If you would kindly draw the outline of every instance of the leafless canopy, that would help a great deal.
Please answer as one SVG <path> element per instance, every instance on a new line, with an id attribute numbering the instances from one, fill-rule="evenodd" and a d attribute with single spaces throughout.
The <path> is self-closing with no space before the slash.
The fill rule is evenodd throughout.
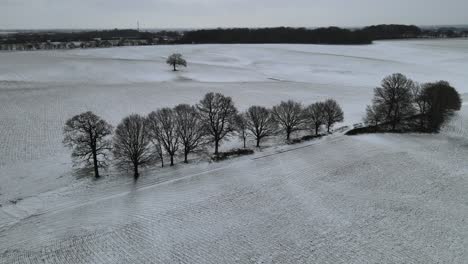
<path id="1" fill-rule="evenodd" d="M 107 137 L 112 134 L 112 126 L 98 116 L 91 112 L 86 112 L 73 117 L 67 121 L 63 129 L 64 137 L 63 143 L 72 149 L 72 157 L 75 163 L 84 163 L 88 166 L 93 165 L 95 177 L 99 177 L 99 168 L 107 166 L 108 154 L 111 149 L 111 140 Z"/>
<path id="2" fill-rule="evenodd" d="M 256 146 L 260 148 L 260 141 L 264 138 L 273 135 L 277 129 L 277 125 L 275 120 L 271 111 L 264 107 L 260 106 L 252 106 L 246 111 L 247 128 L 251 134 L 255 137 L 256 141 Z"/>
<path id="3" fill-rule="evenodd" d="M 175 111 L 170 108 L 164 108 L 157 111 L 153 112 L 148 115 L 148 120 L 150 124 L 151 132 L 150 134 L 154 136 L 153 141 L 157 140 L 167 153 L 170 157 L 170 165 L 173 166 L 174 164 L 174 157 L 177 152 L 179 148 L 178 125 L 177 119 Z"/>
<path id="4" fill-rule="evenodd" d="M 364 123 L 371 126 L 376 126 L 380 124 L 384 120 L 385 116 L 384 117 L 385 111 L 381 109 L 378 108 L 381 106 L 375 105 L 368 105 L 366 109 L 366 115 L 364 119 Z"/>
<path id="5" fill-rule="evenodd" d="M 206 126 L 202 121 L 199 113 L 196 107 L 185 104 L 180 104 L 174 108 L 175 112 L 176 119 L 177 125 L 177 132 L 179 139 L 184 151 L 184 162 L 188 164 L 188 155 L 199 148 L 205 143 L 206 131 L 207 133 Z"/>
<path id="6" fill-rule="evenodd" d="M 133 114 L 123 119 L 116 129 L 114 137 L 114 142 L 113 153 L 115 158 L 120 166 L 133 168 L 135 178 L 139 178 L 139 167 L 147 164 L 153 161 L 154 157 L 154 153 L 152 150 L 150 145 L 151 141 L 148 132 L 146 119 L 138 114 Z"/>
<path id="7" fill-rule="evenodd" d="M 236 115 L 234 119 L 235 121 L 235 129 L 240 138 L 243 142 L 243 146 L 245 150 L 246 146 L 246 142 L 248 133 L 247 126 L 246 113 L 245 113 L 236 114 Z"/>
<path id="8" fill-rule="evenodd" d="M 272 113 L 274 118 L 278 124 L 282 127 L 286 134 L 286 139 L 289 140 L 291 133 L 295 131 L 300 130 L 303 123 L 304 123 L 303 110 L 302 106 L 300 103 L 290 100 L 285 102 L 282 102 L 278 105 L 273 107 Z"/>
<path id="9" fill-rule="evenodd" d="M 307 121 L 308 126 L 314 130 L 317 136 L 322 125 L 324 125 L 326 121 L 325 108 L 325 103 L 323 102 L 316 102 L 307 107 L 304 111 L 305 117 Z"/>
<path id="10" fill-rule="evenodd" d="M 336 123 L 343 122 L 344 120 L 344 115 L 343 111 L 338 103 L 333 99 L 329 99 L 324 102 L 324 109 L 325 124 L 327 128 L 327 132 L 330 132 L 330 130 L 333 126 Z"/>
<path id="11" fill-rule="evenodd" d="M 384 111 L 384 121 L 390 124 L 393 130 L 395 130 L 402 120 L 411 116 L 414 114 L 415 110 L 413 103 L 413 96 L 412 91 L 415 84 L 412 80 L 401 74 L 397 73 L 384 78 L 380 87 L 375 88 L 373 102 L 375 110 Z"/>
<path id="12" fill-rule="evenodd" d="M 219 93 L 208 93 L 200 102 L 197 107 L 200 112 L 201 116 L 203 122 L 207 124 L 207 131 L 210 136 L 211 140 L 215 145 L 215 154 L 219 154 L 219 145 L 222 140 L 228 135 L 232 133 L 235 129 L 234 117 L 237 113 L 237 110 L 233 102 L 231 97 L 227 97 Z"/>
<path id="13" fill-rule="evenodd" d="M 187 67 L 187 63 L 186 61 L 181 54 L 177 53 L 175 53 L 168 57 L 168 58 L 166 62 L 167 64 L 172 66 L 173 67 L 173 71 L 177 71 L 177 66 L 182 66 Z"/>

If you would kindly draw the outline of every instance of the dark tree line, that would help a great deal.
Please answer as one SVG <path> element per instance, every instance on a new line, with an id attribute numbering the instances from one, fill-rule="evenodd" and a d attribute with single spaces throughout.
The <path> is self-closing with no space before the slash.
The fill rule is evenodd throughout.
<path id="1" fill-rule="evenodd" d="M 289 43 L 312 44 L 371 44 L 374 40 L 415 38 L 428 37 L 437 37 L 441 36 L 448 37 L 461 37 L 465 35 L 467 31 L 459 30 L 460 31 L 439 29 L 425 30 L 413 25 L 404 25 L 390 24 L 388 25 L 375 25 L 357 29 L 347 29 L 335 27 L 317 28 L 316 29 L 283 27 L 273 28 L 261 28 L 257 29 L 247 28 L 237 28 L 196 30 L 187 32 L 176 42 L 186 44 L 204 44 L 217 43 L 222 44 L 231 43 Z"/>
<path id="2" fill-rule="evenodd" d="M 313 44 L 368 44 L 372 43 L 372 39 L 359 30 L 352 30 L 335 27 L 313 29 L 301 28 L 277 27 L 279 28 L 262 28 L 258 29 L 246 28 L 216 29 L 197 30 L 185 32 L 183 36 L 178 42 L 180 43 L 189 44 L 193 43 L 200 44 L 217 43 L 221 44 L 232 43 L 290 43 Z"/>
<path id="3" fill-rule="evenodd" d="M 375 88 L 372 105 L 367 106 L 366 113 L 365 122 L 376 131 L 381 131 L 404 132 L 408 131 L 431 132 L 438 132 L 445 121 L 451 115 L 456 111 L 460 110 L 462 102 L 459 93 L 448 82 L 440 81 L 432 83 L 420 84 L 416 83 L 402 74 L 398 73 L 385 77 L 379 87 Z"/>
<path id="4" fill-rule="evenodd" d="M 291 134 L 299 130 L 314 130 L 317 135 L 323 126 L 329 132 L 335 123 L 343 122 L 343 112 L 337 102 L 331 99 L 313 104 L 305 109 L 300 103 L 291 100 L 283 102 L 271 109 L 261 106 L 252 106 L 244 112 L 239 113 L 232 99 L 219 93 L 208 93 L 197 105 L 180 104 L 172 108 L 163 108 L 152 112 L 146 116 L 134 114 L 124 118 L 113 131 L 112 127 L 99 117 L 90 112 L 83 113 L 68 120 L 64 128 L 64 144 L 72 148 L 72 157 L 77 161 L 85 161 L 87 165 L 93 165 L 95 172 L 95 176 L 99 177 L 98 169 L 107 165 L 108 157 L 112 152 L 117 167 L 132 170 L 135 178 L 139 177 L 141 167 L 155 164 L 159 159 L 164 167 L 164 157 L 169 156 L 171 166 L 173 167 L 176 155 L 183 154 L 185 164 L 190 154 L 203 149 L 209 145 L 213 145 L 215 157 L 221 154 L 219 148 L 223 141 L 236 134 L 243 140 L 245 150 L 247 138 L 252 137 L 256 142 L 255 146 L 260 147 L 263 139 L 282 133 L 286 134 L 286 139 L 290 140 Z M 114 132 L 113 139 L 109 138 Z"/>
<path id="5" fill-rule="evenodd" d="M 115 29 L 113 30 L 101 30 L 87 31 L 65 32 L 61 32 L 57 31 L 53 32 L 36 32 L 28 33 L 24 32 L 5 36 L 3 39 L 0 39 L 0 43 L 11 44 L 18 44 L 53 41 L 51 42 L 58 42 L 85 41 L 91 41 L 95 39 L 109 40 L 125 38 L 126 39 L 143 39 L 148 40 L 149 43 L 152 43 L 154 38 L 168 38 L 173 40 L 181 38 L 181 33 L 174 31 L 147 32 L 130 29 Z"/>
<path id="6" fill-rule="evenodd" d="M 87 41 L 91 41 L 97 38 L 104 40 L 121 39 L 144 39 L 153 44 L 153 39 L 158 39 L 157 44 L 186 44 L 233 43 L 290 43 L 313 44 L 369 44 L 376 40 L 393 39 L 450 37 L 448 38 L 462 37 L 468 34 L 468 29 L 452 28 L 444 27 L 424 30 L 414 25 L 391 25 L 375 25 L 357 29 L 347 29 L 335 27 L 318 28 L 314 29 L 282 27 L 274 28 L 261 28 L 257 29 L 247 28 L 214 29 L 182 31 L 170 31 L 148 32 L 131 29 L 124 29 L 66 32 L 53 31 L 49 32 L 22 32 L 0 37 L 0 43 L 9 44 L 21 44 L 51 41 L 56 42 Z"/>

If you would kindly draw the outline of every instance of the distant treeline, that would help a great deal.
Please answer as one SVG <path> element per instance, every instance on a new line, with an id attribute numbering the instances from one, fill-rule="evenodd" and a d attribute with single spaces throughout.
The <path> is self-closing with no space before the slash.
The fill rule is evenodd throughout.
<path id="1" fill-rule="evenodd" d="M 313 44 L 368 44 L 372 43 L 372 38 L 361 30 L 352 30 L 335 27 L 313 29 L 299 28 L 291 28 L 282 27 L 278 28 L 268 28 L 254 29 L 244 28 L 222 29 L 199 30 L 186 32 L 179 43 L 195 43 L 199 44 L 216 43 L 221 43 L 225 44 L 230 43 L 290 43 Z"/>
<path id="2" fill-rule="evenodd" d="M 49 42 L 91 41 L 97 39 L 107 40 L 122 39 L 135 39 L 146 40 L 148 44 L 211 44 L 258 43 L 289 43 L 312 44 L 370 44 L 374 40 L 420 38 L 443 38 L 468 37 L 468 29 L 452 28 L 446 28 L 422 29 L 413 25 L 375 25 L 357 29 L 347 29 L 336 27 L 318 28 L 314 29 L 285 27 L 269 28 L 249 28 L 209 29 L 186 31 L 168 31 L 150 32 L 131 29 L 121 29 L 94 31 L 60 32 L 44 32 L 20 33 L 0 36 L 0 44 L 17 44 Z"/>
<path id="3" fill-rule="evenodd" d="M 17 44 L 41 42 L 45 42 L 49 41 L 54 42 L 91 41 L 97 39 L 107 40 L 120 39 L 139 39 L 146 40 L 152 44 L 155 38 L 160 38 L 159 42 L 173 43 L 176 39 L 180 39 L 182 33 L 174 31 L 146 32 L 130 29 L 115 29 L 113 30 L 88 31 L 68 32 L 54 32 L 46 33 L 42 32 L 24 33 L 20 33 L 9 35 L 5 35 L 3 39 L 0 39 L 0 43 L 9 44 Z"/>
<path id="4" fill-rule="evenodd" d="M 468 30 L 440 29 L 425 30 L 413 25 L 376 25 L 353 30 L 334 27 L 312 29 L 302 28 L 290 28 L 286 27 L 253 29 L 245 28 L 220 29 L 198 30 L 186 32 L 178 42 L 186 44 L 191 43 L 201 44 L 216 43 L 290 43 L 313 44 L 370 44 L 373 40 L 396 39 L 448 37 L 459 37 L 468 36 Z"/>

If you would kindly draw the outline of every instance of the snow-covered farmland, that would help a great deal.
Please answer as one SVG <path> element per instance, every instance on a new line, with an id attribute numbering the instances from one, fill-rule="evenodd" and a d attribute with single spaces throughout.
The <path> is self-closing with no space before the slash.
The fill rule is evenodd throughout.
<path id="1" fill-rule="evenodd" d="M 203 162 L 172 168 L 145 170 L 137 183 L 130 177 L 111 171 L 107 177 L 97 182 L 73 172 L 68 151 L 61 146 L 61 129 L 66 119 L 79 112 L 92 110 L 116 125 L 122 117 L 133 112 L 145 114 L 160 107 L 184 103 L 196 103 L 206 92 L 217 91 L 232 96 L 240 110 L 254 104 L 270 106 L 286 99 L 295 99 L 307 104 L 332 96 L 343 105 L 347 125 L 359 122 L 372 96 L 372 89 L 385 75 L 401 71 L 417 81 L 449 80 L 463 95 L 468 92 L 468 40 L 432 40 L 427 41 L 388 41 L 366 46 L 270 45 L 220 45 L 135 47 L 87 50 L 0 53 L 0 263 L 367 263 L 464 263 L 468 257 L 468 178 L 468 138 L 466 127 L 468 112 L 465 108 L 439 135 L 376 135 L 353 137 L 338 135 L 301 145 L 270 147 L 250 157 L 213 164 Z M 164 63 L 165 57 L 175 51 L 184 53 L 190 67 L 175 74 Z"/>

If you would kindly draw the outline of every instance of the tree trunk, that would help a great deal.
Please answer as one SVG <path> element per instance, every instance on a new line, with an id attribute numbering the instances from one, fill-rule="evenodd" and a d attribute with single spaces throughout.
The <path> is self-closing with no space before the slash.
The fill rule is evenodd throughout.
<path id="1" fill-rule="evenodd" d="M 173 65 L 173 71 L 177 71 L 175 62 Z"/>
<path id="2" fill-rule="evenodd" d="M 291 129 L 287 128 L 286 134 L 287 132 L 287 138 L 286 138 L 289 142 L 290 139 Z"/>
<path id="3" fill-rule="evenodd" d="M 188 163 L 188 156 L 189 152 L 186 150 L 185 149 L 184 156 L 184 163 Z"/>
<path id="4" fill-rule="evenodd" d="M 329 123 L 327 126 L 327 133 L 331 133 L 330 132 L 331 125 Z"/>
<path id="5" fill-rule="evenodd" d="M 174 154 L 171 154 L 170 157 L 170 166 L 174 166 Z"/>
<path id="6" fill-rule="evenodd" d="M 134 166 L 134 178 L 137 179 L 139 178 L 138 164 L 135 163 Z"/>
<path id="7" fill-rule="evenodd" d="M 246 137 L 243 137 L 243 144 L 245 150 L 246 148 Z"/>
<path id="8" fill-rule="evenodd" d="M 161 156 L 161 167 L 164 168 L 164 159 L 162 155 Z"/>
<path id="9" fill-rule="evenodd" d="M 99 172 L 98 166 L 97 153 L 95 148 L 93 148 L 92 153 L 93 157 L 94 173 L 95 177 L 98 178 L 100 177 Z"/>
<path id="10" fill-rule="evenodd" d="M 256 147 L 260 147 L 260 138 L 257 138 L 256 143 Z"/>
<path id="11" fill-rule="evenodd" d="M 219 141 L 217 138 L 215 141 L 215 153 L 213 154 L 218 155 L 219 153 Z"/>
<path id="12" fill-rule="evenodd" d="M 315 128 L 315 135 L 318 135 L 319 127 L 321 126 L 316 125 Z"/>

